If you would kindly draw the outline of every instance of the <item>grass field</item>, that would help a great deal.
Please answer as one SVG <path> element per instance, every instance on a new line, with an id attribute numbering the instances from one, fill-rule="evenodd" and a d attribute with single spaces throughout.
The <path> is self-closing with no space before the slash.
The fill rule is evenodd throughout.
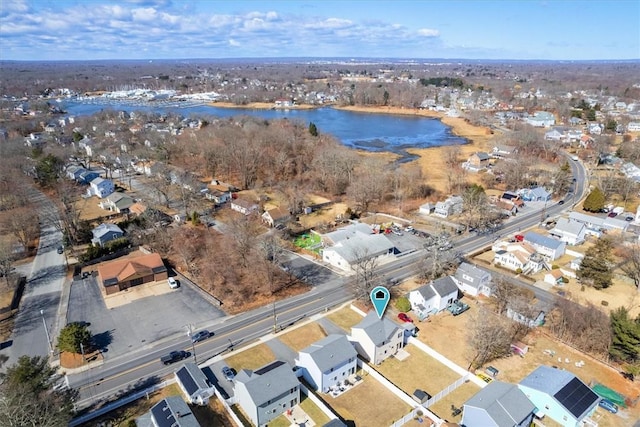
<path id="1" fill-rule="evenodd" d="M 343 329 L 347 332 L 351 333 L 351 328 L 362 321 L 363 317 L 350 308 L 347 307 L 325 316 L 335 324 Z"/>
<path id="2" fill-rule="evenodd" d="M 297 247 L 315 252 L 319 252 L 321 245 L 321 239 L 319 235 L 314 233 L 305 233 L 295 238 L 294 243 Z"/>
<path id="3" fill-rule="evenodd" d="M 471 382 L 467 382 L 459 387 L 455 390 L 430 407 L 428 409 L 440 417 L 452 422 L 460 422 L 462 417 L 462 413 L 454 417 L 452 414 L 451 407 L 453 405 L 458 408 L 462 408 L 462 405 L 471 397 L 477 393 L 480 389 L 478 386 Z"/>
<path id="4" fill-rule="evenodd" d="M 237 353 L 225 359 L 226 363 L 238 373 L 241 369 L 247 369 L 254 370 L 263 366 L 275 360 L 275 356 L 269 347 L 265 344 L 261 344 L 243 351 Z"/>
<path id="5" fill-rule="evenodd" d="M 354 421 L 360 426 L 387 426 L 399 419 L 410 411 L 411 408 L 394 395 L 381 384 L 373 378 L 369 376 L 363 376 L 363 382 L 346 392 L 336 398 L 327 397 L 327 404 L 331 406 L 343 419 Z"/>
<path id="6" fill-rule="evenodd" d="M 299 351 L 307 347 L 313 343 L 325 337 L 326 335 L 323 329 L 316 323 L 310 323 L 278 337 L 282 342 L 294 350 Z"/>
<path id="7" fill-rule="evenodd" d="M 398 387 L 411 396 L 416 389 L 421 389 L 433 396 L 449 385 L 461 377 L 450 369 L 414 346 L 409 345 L 404 348 L 411 355 L 402 361 L 392 357 L 385 360 L 382 364 L 374 368 Z"/>

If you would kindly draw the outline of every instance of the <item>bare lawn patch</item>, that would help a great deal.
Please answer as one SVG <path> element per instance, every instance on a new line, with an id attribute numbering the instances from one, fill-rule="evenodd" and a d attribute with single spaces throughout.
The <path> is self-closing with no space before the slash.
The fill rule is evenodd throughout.
<path id="1" fill-rule="evenodd" d="M 363 317 L 349 307 L 344 308 L 325 316 L 335 324 L 340 327 L 347 332 L 350 332 L 352 327 L 356 325 L 362 321 Z"/>
<path id="2" fill-rule="evenodd" d="M 278 337 L 282 342 L 297 352 L 307 347 L 313 343 L 325 337 L 326 334 L 319 324 L 313 322 Z"/>
<path id="3" fill-rule="evenodd" d="M 247 369 L 254 370 L 263 366 L 275 360 L 275 356 L 271 349 L 265 344 L 259 344 L 261 345 L 254 346 L 226 358 L 225 362 L 237 372 L 243 369 Z"/>
<path id="4" fill-rule="evenodd" d="M 391 425 L 392 423 L 408 413 L 412 409 L 394 395 L 381 384 L 370 376 L 363 376 L 363 382 L 347 392 L 342 394 L 336 398 L 327 397 L 326 402 L 344 419 L 348 421 L 356 421 L 358 425 L 367 426 L 381 426 Z M 385 404 L 375 404 L 375 402 L 381 403 Z"/>
<path id="5" fill-rule="evenodd" d="M 392 356 L 374 368 L 398 387 L 411 396 L 416 389 L 421 389 L 433 396 L 460 378 L 458 374 L 439 362 L 416 347 L 412 345 L 407 345 L 405 349 L 411 356 L 401 361 Z"/>
<path id="6" fill-rule="evenodd" d="M 480 390 L 480 388 L 472 382 L 466 382 L 449 394 L 428 408 L 431 411 L 440 417 L 449 421 L 459 423 L 462 418 L 462 413 L 454 417 L 452 413 L 452 405 L 457 408 L 462 408 L 463 404 Z"/>

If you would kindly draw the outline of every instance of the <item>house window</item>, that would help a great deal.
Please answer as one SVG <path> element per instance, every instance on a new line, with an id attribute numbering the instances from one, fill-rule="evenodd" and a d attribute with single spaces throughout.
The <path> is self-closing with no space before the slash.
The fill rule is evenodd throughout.
<path id="1" fill-rule="evenodd" d="M 291 400 L 290 405 L 292 407 L 294 407 L 297 403 L 297 398 L 295 398 Z"/>

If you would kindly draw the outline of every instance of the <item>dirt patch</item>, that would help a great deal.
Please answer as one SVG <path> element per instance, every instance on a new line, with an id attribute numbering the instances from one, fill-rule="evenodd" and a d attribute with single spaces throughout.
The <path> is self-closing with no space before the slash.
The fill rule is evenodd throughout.
<path id="1" fill-rule="evenodd" d="M 94 365 L 99 364 L 103 362 L 103 357 L 102 353 L 97 350 L 93 350 L 85 353 L 85 355 L 73 353 L 67 352 L 60 352 L 60 365 L 62 368 L 73 369 L 79 368 L 86 365 L 90 364 Z"/>
<path id="2" fill-rule="evenodd" d="M 275 356 L 271 349 L 265 344 L 260 344 L 249 349 L 243 350 L 226 358 L 225 362 L 238 373 L 242 369 L 249 369 L 254 370 L 263 366 L 275 360 Z"/>

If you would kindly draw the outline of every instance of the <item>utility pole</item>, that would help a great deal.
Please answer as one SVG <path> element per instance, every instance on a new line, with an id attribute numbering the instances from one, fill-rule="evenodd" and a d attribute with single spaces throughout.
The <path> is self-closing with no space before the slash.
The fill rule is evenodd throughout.
<path id="1" fill-rule="evenodd" d="M 187 328 L 189 339 L 190 337 L 192 348 L 192 352 L 195 365 L 197 362 L 195 347 L 195 343 L 194 343 L 192 338 L 193 336 L 193 326 L 192 324 L 188 324 L 184 326 Z"/>
<path id="2" fill-rule="evenodd" d="M 40 313 L 42 317 L 44 327 L 48 345 L 50 353 L 53 354 L 53 350 L 51 341 L 49 333 L 44 315 L 44 312 L 41 308 Z"/>

